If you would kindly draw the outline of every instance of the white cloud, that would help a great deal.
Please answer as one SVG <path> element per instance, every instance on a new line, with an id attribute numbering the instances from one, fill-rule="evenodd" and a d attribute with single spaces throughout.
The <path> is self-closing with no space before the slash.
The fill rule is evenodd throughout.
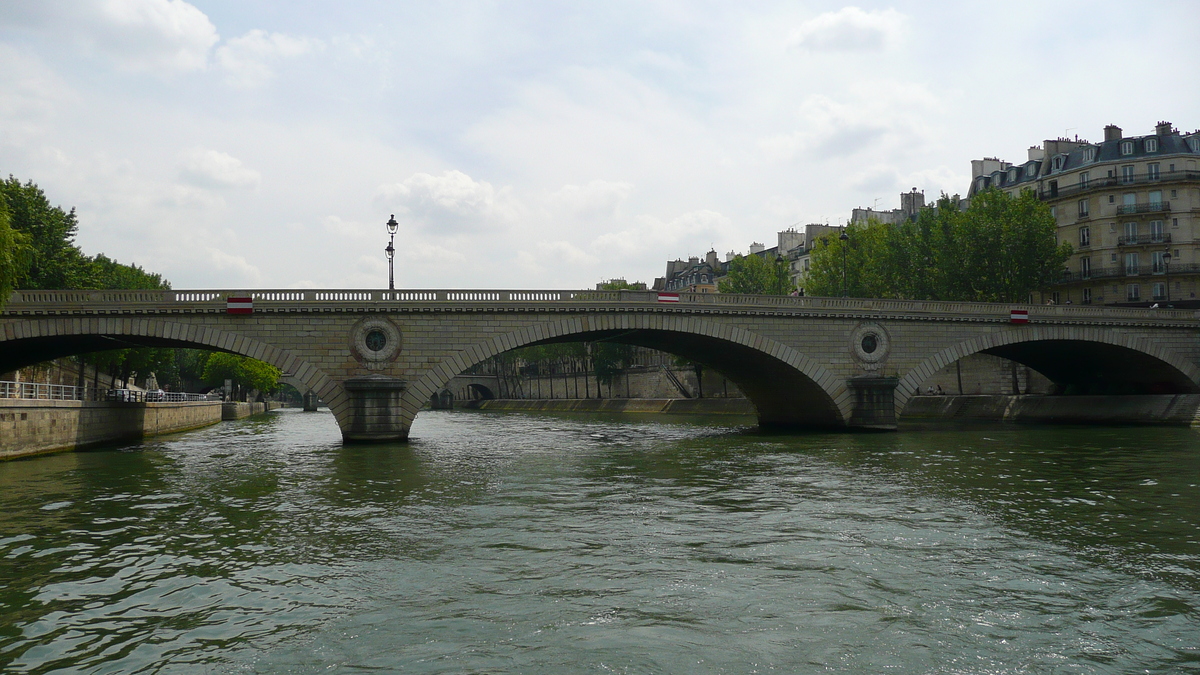
<path id="1" fill-rule="evenodd" d="M 183 155 L 180 171 L 180 175 L 185 181 L 201 187 L 218 189 L 233 188 L 245 189 L 258 187 L 261 181 L 261 176 L 259 172 L 244 166 L 240 160 L 226 153 L 197 147 L 186 151 Z"/>
<path id="2" fill-rule="evenodd" d="M 548 202 L 553 210 L 566 216 L 591 219 L 611 217 L 615 215 L 619 207 L 631 194 L 633 187 L 631 183 L 621 181 L 613 182 L 598 180 L 593 180 L 585 185 L 567 185 L 550 195 Z"/>
<path id="3" fill-rule="evenodd" d="M 379 186 L 376 199 L 395 209 L 397 214 L 425 228 L 448 234 L 480 231 L 505 227 L 516 220 L 522 208 L 509 188 L 496 189 L 487 181 L 476 181 L 462 171 L 450 170 L 438 176 L 425 173 L 416 173 L 401 183 Z"/>
<path id="4" fill-rule="evenodd" d="M 907 17 L 892 9 L 880 11 L 865 11 L 857 7 L 849 6 L 835 12 L 827 12 L 802 23 L 792 34 L 789 42 L 794 46 L 820 51 L 879 51 L 892 44 L 902 36 L 906 27 Z"/>
<path id="5" fill-rule="evenodd" d="M 519 251 L 517 258 L 518 264 L 529 273 L 542 275 L 547 272 L 564 266 L 573 267 L 590 267 L 599 262 L 597 258 L 585 252 L 570 242 L 560 240 L 549 242 L 540 242 L 534 245 L 534 251 Z"/>
<path id="6" fill-rule="evenodd" d="M 107 56 L 123 69 L 168 74 L 202 70 L 207 66 L 209 50 L 219 39 L 216 29 L 207 16 L 195 6 L 182 0 L 67 0 L 58 2 L 13 2 L 0 4 L 0 18 L 53 35 L 55 39 L 73 42 L 87 50 Z"/>
<path id="7" fill-rule="evenodd" d="M 242 36 L 231 39 L 216 50 L 215 59 L 217 65 L 227 72 L 227 82 L 235 86 L 250 87 L 261 85 L 274 75 L 273 65 L 280 60 L 298 57 L 324 48 L 324 42 L 310 38 L 297 37 L 255 29 Z"/>
<path id="8" fill-rule="evenodd" d="M 688 253 L 682 249 L 694 250 L 698 247 L 707 247 L 710 243 L 724 238 L 732 224 L 729 218 L 717 212 L 709 210 L 698 210 L 684 214 L 665 222 L 652 216 L 640 216 L 635 227 L 615 232 L 605 233 L 593 239 L 589 247 L 602 255 L 615 258 L 644 256 L 648 253 L 654 256 L 679 256 Z"/>

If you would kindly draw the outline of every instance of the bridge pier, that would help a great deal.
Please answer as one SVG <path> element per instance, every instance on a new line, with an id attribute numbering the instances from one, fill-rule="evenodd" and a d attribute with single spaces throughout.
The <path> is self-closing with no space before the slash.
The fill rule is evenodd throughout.
<path id="1" fill-rule="evenodd" d="M 383 442 L 407 440 L 411 420 L 404 415 L 401 403 L 402 397 L 407 385 L 406 381 L 378 374 L 373 374 L 345 380 L 343 386 L 349 400 L 349 421 L 343 428 L 343 439 L 347 442 Z"/>
<path id="2" fill-rule="evenodd" d="M 847 383 L 852 393 L 853 401 L 848 427 L 852 429 L 877 430 L 894 430 L 898 429 L 895 411 L 895 392 L 900 378 L 893 377 L 861 376 L 849 379 Z"/>
<path id="3" fill-rule="evenodd" d="M 303 395 L 303 411 L 310 412 L 317 411 L 318 407 L 319 398 L 316 392 L 310 390 Z"/>

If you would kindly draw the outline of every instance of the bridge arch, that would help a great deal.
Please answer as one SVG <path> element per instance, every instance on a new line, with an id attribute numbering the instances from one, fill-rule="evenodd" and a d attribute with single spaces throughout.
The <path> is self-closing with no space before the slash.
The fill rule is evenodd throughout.
<path id="1" fill-rule="evenodd" d="M 415 417 L 417 401 L 424 401 L 456 375 L 491 357 L 520 347 L 558 342 L 609 341 L 658 349 L 696 361 L 721 373 L 740 388 L 757 408 L 760 425 L 820 427 L 844 427 L 850 416 L 851 397 L 844 381 L 815 361 L 786 345 L 739 327 L 711 322 L 695 315 L 627 314 L 570 318 L 540 323 L 489 339 L 463 350 L 456 356 L 431 369 L 410 388 L 408 406 Z"/>
<path id="2" fill-rule="evenodd" d="M 90 317 L 67 319 L 33 319 L 25 321 L 19 335 L 14 331 L 13 338 L 0 332 L 0 372 L 5 372 L 50 359 L 98 351 L 139 347 L 164 347 L 201 348 L 243 355 L 266 362 L 291 375 L 287 379 L 313 391 L 332 405 L 344 397 L 343 390 L 323 372 L 292 353 L 248 337 L 209 326 L 182 323 L 151 318 L 119 319 Z M 64 327 L 63 321 L 70 322 L 69 327 Z"/>
<path id="3" fill-rule="evenodd" d="M 910 370 L 900 380 L 895 393 L 896 413 L 900 413 L 913 396 L 917 395 L 920 384 L 946 366 L 972 354 L 984 353 L 1009 359 L 1034 369 L 1058 384 L 1098 385 L 1105 384 L 1136 386 L 1153 393 L 1200 393 L 1200 370 L 1191 362 L 1160 342 L 1143 337 L 1133 337 L 1113 329 L 1097 327 L 1047 326 L 1033 329 L 1009 330 L 978 336 L 937 352 Z"/>

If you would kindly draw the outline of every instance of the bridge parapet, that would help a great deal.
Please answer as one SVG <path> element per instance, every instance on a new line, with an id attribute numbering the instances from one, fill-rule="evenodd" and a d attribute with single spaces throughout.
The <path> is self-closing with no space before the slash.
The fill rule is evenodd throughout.
<path id="1" fill-rule="evenodd" d="M 912 320 L 1008 322 L 1011 309 L 1026 309 L 1030 322 L 1191 326 L 1200 320 L 1200 310 L 1152 309 L 1099 306 L 1031 305 L 1016 303 L 987 303 L 696 293 L 678 293 L 678 301 L 663 302 L 655 291 L 531 290 L 424 290 L 279 289 L 275 290 L 175 290 L 153 291 L 104 290 L 15 290 L 0 315 L 112 314 L 177 313 L 183 312 L 224 313 L 227 297 L 252 297 L 255 311 L 275 312 L 312 311 L 425 311 L 430 309 L 485 311 L 539 310 L 561 311 L 605 309 L 643 311 L 863 317 Z"/>

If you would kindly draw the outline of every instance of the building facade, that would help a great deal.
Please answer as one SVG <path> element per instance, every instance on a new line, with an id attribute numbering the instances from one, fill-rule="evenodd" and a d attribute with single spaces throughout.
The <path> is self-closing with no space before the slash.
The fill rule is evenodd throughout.
<path id="1" fill-rule="evenodd" d="M 1200 165 L 1200 131 L 1183 134 L 1167 122 L 1159 122 L 1153 134 L 1125 138 L 1120 127 L 1106 126 L 1103 141 L 1094 144 L 1077 138 L 1049 140 L 1030 149 L 1025 163 L 1017 165 L 994 158 L 973 161 L 969 197 L 993 186 L 1016 196 L 1021 190 L 1032 190 L 1050 206 L 1058 227 L 1058 240 L 1070 243 L 1075 250 L 1059 282 L 1040 300 L 1059 303 L 1140 305 L 1165 302 L 1200 305 Z"/>

